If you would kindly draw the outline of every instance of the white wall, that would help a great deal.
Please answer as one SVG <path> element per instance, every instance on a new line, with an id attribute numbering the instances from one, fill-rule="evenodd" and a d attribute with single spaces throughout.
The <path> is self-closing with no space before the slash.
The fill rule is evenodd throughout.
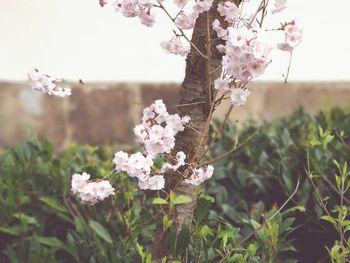
<path id="1" fill-rule="evenodd" d="M 168 21 L 162 14 L 158 14 L 158 22 L 153 28 L 147 28 L 141 25 L 137 19 L 128 19 L 115 12 L 110 8 L 99 8 L 97 0 L 0 0 L 0 79 L 7 80 L 21 80 L 26 78 L 26 72 L 33 67 L 52 75 L 69 79 L 102 80 L 151 81 L 182 81 L 184 74 L 184 59 L 179 57 L 165 54 L 158 45 L 163 40 L 168 40 L 172 36 Z M 304 26 L 304 43 L 295 52 L 290 76 L 290 80 L 350 80 L 350 42 L 349 31 L 350 1 L 346 0 L 289 0 L 289 10 L 286 14 L 290 18 L 292 14 L 296 15 Z M 285 70 L 288 58 L 287 54 L 278 52 L 263 79 L 276 80 L 281 80 L 281 75 Z"/>

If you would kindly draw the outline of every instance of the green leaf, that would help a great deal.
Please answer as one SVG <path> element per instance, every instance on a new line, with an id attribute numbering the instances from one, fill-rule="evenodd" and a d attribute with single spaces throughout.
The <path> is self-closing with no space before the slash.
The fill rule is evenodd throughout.
<path id="1" fill-rule="evenodd" d="M 162 198 L 156 197 L 158 198 L 154 198 L 152 202 L 152 204 L 157 205 L 168 205 L 169 203 L 168 201 Z"/>
<path id="2" fill-rule="evenodd" d="M 19 231 L 18 227 L 1 227 L 0 225 L 0 232 L 16 236 L 20 235 L 20 231 Z"/>
<path id="3" fill-rule="evenodd" d="M 56 200 L 52 198 L 48 197 L 41 197 L 40 200 L 50 207 L 58 211 L 68 213 L 68 212 L 67 208 L 60 203 Z"/>
<path id="4" fill-rule="evenodd" d="M 337 223 L 336 219 L 333 218 L 333 217 L 326 215 L 321 217 L 322 219 L 331 223 L 335 226 L 337 225 Z"/>
<path id="5" fill-rule="evenodd" d="M 176 205 L 178 205 L 192 202 L 192 199 L 190 197 L 183 195 L 179 195 L 175 197 L 174 200 L 173 204 Z"/>
<path id="6" fill-rule="evenodd" d="M 37 220 L 33 217 L 31 217 L 23 213 L 16 213 L 15 212 L 14 217 L 28 224 L 36 225 L 38 224 Z"/>
<path id="7" fill-rule="evenodd" d="M 142 246 L 137 243 L 136 244 L 136 248 L 138 253 L 141 257 L 142 259 L 144 255 L 143 254 L 143 246 Z"/>
<path id="8" fill-rule="evenodd" d="M 164 215 L 162 222 L 163 222 L 163 226 L 165 229 L 166 230 L 173 224 L 173 220 L 170 220 L 168 216 L 169 215 Z"/>
<path id="9" fill-rule="evenodd" d="M 215 236 L 214 231 L 207 225 L 203 225 L 200 230 L 199 233 L 200 240 L 201 239 L 205 238 L 209 235 L 210 236 Z"/>
<path id="10" fill-rule="evenodd" d="M 95 221 L 91 220 L 89 220 L 89 224 L 90 226 L 97 235 L 101 238 L 107 242 L 111 244 L 113 243 L 112 239 L 109 233 L 102 225 Z"/>
<path id="11" fill-rule="evenodd" d="M 326 145 L 330 143 L 334 138 L 334 136 L 332 135 L 327 135 L 324 141 L 324 145 Z"/>
<path id="12" fill-rule="evenodd" d="M 80 218 L 75 216 L 74 218 L 74 222 L 75 228 L 78 233 L 82 233 L 84 232 L 84 228 L 85 222 L 84 223 L 83 219 Z"/>
<path id="13" fill-rule="evenodd" d="M 312 138 L 310 142 L 310 144 L 312 147 L 320 145 L 322 145 L 322 142 L 321 142 L 315 138 Z"/>
<path id="14" fill-rule="evenodd" d="M 63 242 L 58 239 L 54 237 L 38 237 L 38 241 L 42 244 L 52 247 L 57 248 L 63 248 L 65 246 Z"/>
<path id="15" fill-rule="evenodd" d="M 201 194 L 198 199 L 203 199 L 211 203 L 215 203 L 215 198 L 209 195 L 203 194 Z"/>

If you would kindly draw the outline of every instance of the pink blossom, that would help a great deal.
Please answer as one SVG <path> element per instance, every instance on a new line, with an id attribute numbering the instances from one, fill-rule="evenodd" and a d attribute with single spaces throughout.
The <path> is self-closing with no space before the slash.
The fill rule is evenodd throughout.
<path id="1" fill-rule="evenodd" d="M 142 24 L 147 26 L 150 27 L 154 24 L 155 20 L 155 15 L 152 9 L 145 9 L 141 11 L 140 10 L 139 17 L 140 19 Z"/>
<path id="2" fill-rule="evenodd" d="M 84 172 L 83 174 L 73 174 L 71 182 L 71 188 L 72 192 L 80 198 L 81 202 L 88 204 L 93 205 L 101 201 L 114 194 L 115 189 L 111 185 L 109 181 L 105 180 L 90 181 L 90 175 Z"/>
<path id="3" fill-rule="evenodd" d="M 234 88 L 236 89 L 232 89 L 231 94 L 231 102 L 234 107 L 241 106 L 245 104 L 248 96 L 250 95 L 250 91 L 246 89 L 240 88 Z"/>
<path id="4" fill-rule="evenodd" d="M 31 86 L 33 90 L 37 90 L 43 93 L 47 93 L 48 95 L 52 95 L 62 97 L 71 96 L 72 92 L 70 88 L 64 87 L 58 85 L 61 81 L 61 79 L 59 79 L 49 76 L 50 75 L 40 73 L 38 70 L 33 70 L 29 72 L 28 73 L 28 78 L 30 82 Z"/>
<path id="5" fill-rule="evenodd" d="M 222 28 L 218 19 L 215 19 L 212 25 L 213 26 L 213 30 L 216 31 L 218 38 L 222 38 L 226 37 L 228 33 L 227 30 Z"/>
<path id="6" fill-rule="evenodd" d="M 294 20 L 290 22 L 284 27 L 285 39 L 286 40 L 282 43 L 278 44 L 278 48 L 284 51 L 288 51 L 290 52 L 294 50 L 294 48 L 300 44 L 302 40 L 302 30 L 297 24 L 295 20 Z"/>
<path id="7" fill-rule="evenodd" d="M 165 184 L 165 180 L 163 176 L 159 175 L 155 175 L 151 177 L 150 176 L 147 180 L 141 181 L 143 180 L 139 180 L 138 185 L 141 190 L 160 190 L 164 188 Z"/>
<path id="8" fill-rule="evenodd" d="M 161 47 L 168 53 L 172 53 L 176 55 L 186 56 L 189 52 L 190 51 L 190 47 L 188 46 L 184 46 L 180 39 L 178 37 L 169 41 L 165 41 L 161 43 Z"/>
<path id="9" fill-rule="evenodd" d="M 174 0 L 174 3 L 180 8 L 182 8 L 187 4 L 188 0 Z"/>
<path id="10" fill-rule="evenodd" d="M 206 168 L 202 168 L 194 169 L 193 172 L 190 177 L 185 179 L 183 183 L 190 184 L 197 186 L 204 182 L 204 181 L 209 179 L 212 177 L 214 169 L 212 165 L 208 165 Z"/>
<path id="11" fill-rule="evenodd" d="M 175 157 L 175 164 L 168 163 L 168 162 L 164 164 L 161 170 L 163 172 L 168 171 L 166 170 L 171 170 L 175 171 L 179 169 L 180 167 L 185 165 L 185 162 L 186 156 L 184 152 L 181 151 L 177 153 Z"/>
<path id="12" fill-rule="evenodd" d="M 175 20 L 175 25 L 180 28 L 185 30 L 192 29 L 194 27 L 195 23 L 195 21 L 197 17 L 192 14 L 193 15 L 187 15 L 182 12 L 183 13 L 179 14 Z"/>
<path id="13" fill-rule="evenodd" d="M 230 90 L 229 86 L 229 82 L 226 80 L 219 78 L 220 79 L 216 79 L 214 83 L 214 88 L 218 90 L 222 93 L 225 94 L 229 92 Z"/>
<path id="14" fill-rule="evenodd" d="M 213 3 L 213 0 L 196 0 L 196 3 L 194 7 L 193 8 L 194 12 L 199 14 L 200 13 L 204 12 L 209 11 Z"/>
<path id="15" fill-rule="evenodd" d="M 225 20 L 229 23 L 234 23 L 238 21 L 239 19 L 240 11 L 239 13 L 239 8 L 233 3 L 229 1 L 227 1 L 223 3 L 225 4 L 218 4 L 218 10 L 221 16 L 225 17 Z"/>

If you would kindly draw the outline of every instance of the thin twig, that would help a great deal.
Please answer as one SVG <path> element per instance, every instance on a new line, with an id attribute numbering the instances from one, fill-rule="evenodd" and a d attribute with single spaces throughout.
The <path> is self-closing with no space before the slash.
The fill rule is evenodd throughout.
<path id="1" fill-rule="evenodd" d="M 217 157 L 209 161 L 203 163 L 199 165 L 200 167 L 206 165 L 213 163 L 225 157 L 238 150 L 248 142 L 259 133 L 259 130 L 256 130 L 255 132 L 248 137 L 245 141 L 238 145 L 235 145 L 232 149 Z"/>
<path id="2" fill-rule="evenodd" d="M 205 104 L 207 102 L 194 102 L 194 103 L 180 104 L 175 106 L 176 108 L 181 107 L 185 107 L 195 105 L 201 104 Z"/>
<path id="3" fill-rule="evenodd" d="M 193 163 L 195 160 L 204 141 L 205 135 L 209 127 L 209 126 L 212 116 L 214 110 L 214 106 L 216 105 L 215 101 L 213 104 L 212 102 L 211 108 L 209 112 L 209 115 L 207 120 L 203 131 L 201 136 L 200 141 L 197 147 L 197 149 L 194 155 L 193 155 L 191 163 Z M 224 96 L 223 94 L 222 97 Z"/>
<path id="4" fill-rule="evenodd" d="M 220 70 L 223 66 L 221 65 L 219 66 L 211 72 L 210 71 L 210 75 L 213 75 Z"/>
<path id="5" fill-rule="evenodd" d="M 188 124 L 186 124 L 186 127 L 188 127 L 193 130 L 200 135 L 202 134 L 196 129 L 195 128 Z"/>
<path id="6" fill-rule="evenodd" d="M 283 74 L 283 76 L 285 80 L 285 84 L 287 84 L 288 80 L 291 67 L 292 59 L 293 51 L 290 52 L 289 62 L 286 75 L 284 76 Z"/>

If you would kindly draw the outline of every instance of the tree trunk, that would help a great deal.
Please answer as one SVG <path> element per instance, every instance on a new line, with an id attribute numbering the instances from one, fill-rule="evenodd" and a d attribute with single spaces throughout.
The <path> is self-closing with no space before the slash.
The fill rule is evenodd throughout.
<path id="1" fill-rule="evenodd" d="M 186 162 L 197 163 L 202 159 L 207 141 L 208 134 L 207 123 L 210 119 L 213 100 L 215 99 L 214 80 L 220 76 L 222 70 L 217 70 L 215 74 L 209 74 L 221 65 L 221 54 L 217 51 L 216 46 L 221 43 L 216 34 L 212 29 L 212 24 L 215 19 L 218 19 L 224 23 L 223 18 L 219 14 L 217 10 L 217 6 L 220 1 L 215 0 L 210 11 L 200 14 L 196 21 L 191 41 L 207 58 L 202 56 L 192 47 L 186 61 L 186 71 L 185 78 L 182 84 L 180 94 L 180 106 L 178 112 L 181 116 L 187 115 L 191 117 L 190 128 L 186 128 L 184 132 L 178 134 L 175 147 L 174 152 L 183 151 L 187 157 Z M 196 206 L 198 187 L 192 185 L 181 183 L 182 177 L 174 173 L 170 173 L 166 175 L 166 191 L 169 193 L 171 189 L 178 195 L 185 195 L 191 198 L 192 202 L 176 206 L 174 214 L 172 215 L 177 233 L 180 231 L 183 224 L 190 226 L 193 218 L 193 213 Z M 153 243 L 152 257 L 156 260 L 160 260 L 166 256 L 169 258 L 169 254 L 167 235 L 162 228 L 162 218 L 159 218 L 155 239 Z M 242 1 L 238 0 L 232 1 L 237 5 Z"/>

